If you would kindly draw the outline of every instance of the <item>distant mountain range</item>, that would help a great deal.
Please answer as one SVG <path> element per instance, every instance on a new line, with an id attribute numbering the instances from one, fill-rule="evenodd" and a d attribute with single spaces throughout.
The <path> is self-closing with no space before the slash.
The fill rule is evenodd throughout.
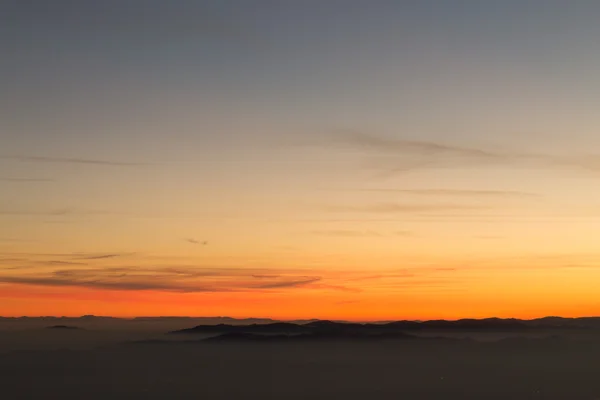
<path id="1" fill-rule="evenodd" d="M 213 317 L 148 317 L 122 318 L 88 315 L 80 317 L 56 317 L 52 316 L 30 317 L 0 317 L 0 331 L 7 330 L 39 329 L 57 326 L 68 326 L 82 328 L 90 330 L 133 331 L 161 331 L 165 332 L 197 325 L 210 325 L 225 324 L 234 326 L 241 325 L 264 324 L 275 323 L 279 321 L 267 318 L 251 318 L 239 319 L 219 316 Z M 312 322 L 315 320 L 299 320 L 290 322 L 301 324 Z"/>
<path id="2" fill-rule="evenodd" d="M 314 332 L 306 332 L 298 334 L 261 334 L 238 332 L 227 333 L 203 339 L 202 342 L 216 343 L 243 342 L 267 342 L 271 343 L 282 342 L 286 343 L 291 342 L 340 341 L 349 341 L 394 340 L 419 339 L 417 336 L 401 332 L 360 332 L 338 331 L 316 331 Z"/>
<path id="3" fill-rule="evenodd" d="M 267 318 L 251 318 L 239 319 L 221 316 L 213 317 L 151 317 L 121 318 L 88 315 L 80 317 L 0 317 L 0 329 L 25 328 L 40 328 L 60 326 L 76 327 L 90 329 L 140 329 L 161 330 L 176 334 L 209 334 L 214 335 L 234 333 L 255 334 L 306 334 L 340 332 L 355 334 L 378 334 L 394 332 L 407 332 L 414 333 L 434 331 L 504 332 L 533 331 L 537 329 L 600 329 L 600 317 L 565 318 L 559 317 L 548 317 L 529 320 L 493 318 L 479 319 L 413 321 L 401 320 L 401 321 L 361 323 L 339 321 L 309 320 L 280 321 Z"/>
<path id="4" fill-rule="evenodd" d="M 73 326 L 63 325 L 53 325 L 55 326 L 51 326 L 47 327 L 47 329 L 58 330 L 81 330 L 82 328 L 77 327 Z"/>
<path id="5" fill-rule="evenodd" d="M 42 322 L 46 323 L 61 322 L 78 322 L 95 323 L 104 322 L 125 323 L 129 322 L 142 323 L 167 322 L 176 322 L 199 323 L 208 325 L 221 324 L 241 325 L 274 323 L 280 321 L 268 318 L 245 318 L 241 319 L 223 316 L 209 317 L 200 317 L 170 316 L 122 318 L 117 317 L 103 316 L 86 315 L 79 317 L 49 316 L 29 317 L 25 316 L 21 317 L 4 317 L 0 316 L 0 322 Z M 301 324 L 317 321 L 315 318 L 310 320 L 294 320 L 289 322 Z"/>
<path id="6" fill-rule="evenodd" d="M 235 324 L 260 324 L 277 322 L 276 320 L 265 318 L 253 318 L 239 319 L 228 317 L 193 317 L 177 316 L 173 317 L 169 316 L 165 317 L 143 317 L 125 318 L 105 316 L 86 315 L 79 317 L 51 316 L 27 317 L 28 316 L 19 317 L 0 317 L 0 322 L 34 322 L 38 321 L 49 322 L 57 321 L 88 322 L 164 322 L 179 321 L 196 322 L 210 324 L 224 323 Z M 294 321 L 297 322 L 305 322 L 303 321 Z"/>
<path id="7" fill-rule="evenodd" d="M 440 320 L 435 320 L 419 322 L 413 321 L 399 321 L 383 323 L 359 323 L 324 321 L 320 320 L 306 323 L 277 322 L 262 324 L 232 325 L 230 324 L 200 325 L 190 328 L 168 332 L 172 335 L 220 335 L 221 339 L 261 339 L 252 335 L 265 336 L 292 335 L 302 338 L 309 336 L 329 337 L 388 336 L 399 335 L 411 333 L 437 332 L 524 332 L 540 330 L 581 329 L 600 329 L 600 317 L 582 318 L 570 318 L 549 317 L 540 319 L 528 320 L 491 318 L 485 319 L 463 319 L 454 321 Z"/>

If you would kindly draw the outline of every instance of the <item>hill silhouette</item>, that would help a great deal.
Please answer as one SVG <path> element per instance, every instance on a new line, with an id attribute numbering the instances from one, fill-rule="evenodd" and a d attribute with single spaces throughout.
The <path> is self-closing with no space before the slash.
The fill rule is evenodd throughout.
<path id="1" fill-rule="evenodd" d="M 337 331 L 322 331 L 320 332 L 315 332 L 296 334 L 278 334 L 272 335 L 238 332 L 227 333 L 203 339 L 202 342 L 216 343 L 245 342 L 265 342 L 274 343 L 281 342 L 285 343 L 296 342 L 322 342 L 327 341 L 344 342 L 369 341 L 418 339 L 425 340 L 416 336 L 400 332 L 376 333 L 364 333 Z"/>
<path id="2" fill-rule="evenodd" d="M 360 323 L 338 322 L 323 320 L 310 322 L 305 324 L 282 322 L 263 324 L 235 325 L 228 324 L 206 325 L 200 325 L 190 328 L 168 332 L 174 335 L 209 334 L 221 335 L 230 334 L 295 335 L 336 334 L 340 336 L 357 335 L 378 335 L 395 333 L 452 332 L 526 332 L 551 329 L 583 329 L 600 328 L 600 318 L 570 319 L 550 317 L 541 319 L 529 320 L 491 318 L 481 319 L 463 319 L 452 321 L 447 320 L 415 321 L 399 321 L 383 323 Z"/>
<path id="3" fill-rule="evenodd" d="M 75 326 L 63 325 L 52 325 L 54 326 L 49 326 L 45 329 L 60 330 L 81 330 L 83 329 Z"/>

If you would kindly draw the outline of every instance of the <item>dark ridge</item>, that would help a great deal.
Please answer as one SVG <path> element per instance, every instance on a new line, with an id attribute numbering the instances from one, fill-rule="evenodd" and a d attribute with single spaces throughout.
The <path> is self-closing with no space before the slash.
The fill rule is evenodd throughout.
<path id="1" fill-rule="evenodd" d="M 133 318 L 133 321 L 146 322 L 161 322 L 183 320 L 189 320 L 198 323 L 206 323 L 215 325 L 215 320 L 222 324 L 234 324 L 238 325 L 261 324 L 266 324 L 280 322 L 269 318 L 247 318 L 239 319 L 225 316 L 209 317 L 182 317 L 174 316 L 172 317 L 137 317 Z"/>
<path id="2" fill-rule="evenodd" d="M 296 333 L 305 332 L 309 330 L 306 325 L 292 324 L 294 323 L 275 322 L 277 323 L 263 324 L 239 325 L 220 324 L 216 325 L 200 325 L 192 328 L 169 332 L 171 334 L 211 334 L 215 333 L 219 334 L 232 333 L 261 333 L 265 334 L 272 333 Z"/>
<path id="3" fill-rule="evenodd" d="M 225 324 L 219 324 L 215 325 L 199 325 L 195 327 L 169 332 L 171 334 L 183 334 L 204 333 L 221 333 L 236 330 L 237 326 L 233 325 Z"/>
<path id="4" fill-rule="evenodd" d="M 213 343 L 252 342 L 268 343 L 289 342 L 304 342 L 347 341 L 356 342 L 390 340 L 430 340 L 428 339 L 422 339 L 415 336 L 399 332 L 395 333 L 367 334 L 346 333 L 336 332 L 327 332 L 307 333 L 292 335 L 281 334 L 275 335 L 269 335 L 239 332 L 233 332 L 220 335 L 202 340 L 202 342 Z"/>
<path id="5" fill-rule="evenodd" d="M 525 330 L 531 328 L 525 322 L 514 319 L 506 319 L 491 318 L 487 319 L 478 320 L 474 319 L 463 319 L 456 321 L 426 321 L 420 324 L 427 328 L 461 330 L 507 330 L 511 331 L 516 330 Z"/>
<path id="6" fill-rule="evenodd" d="M 480 319 L 442 320 L 416 321 L 401 320 L 397 321 L 380 321 L 369 323 L 353 323 L 341 321 L 313 320 L 278 321 L 267 318 L 250 318 L 240 319 L 229 317 L 187 317 L 183 316 L 165 317 L 151 317 L 143 316 L 132 318 L 126 318 L 103 316 L 86 315 L 79 317 L 44 316 L 32 317 L 0 317 L 0 321 L 11 322 L 23 321 L 32 322 L 37 321 L 50 323 L 63 324 L 67 322 L 113 322 L 127 322 L 136 321 L 147 322 L 174 321 L 179 320 L 197 323 L 211 322 L 210 325 L 216 325 L 213 321 L 217 321 L 224 325 L 264 325 L 282 323 L 311 326 L 320 326 L 340 324 L 355 325 L 378 325 L 382 326 L 392 324 L 399 326 L 403 325 L 409 328 L 428 326 L 443 325 L 447 326 L 472 325 L 479 323 L 487 325 L 492 324 L 505 326 L 522 324 L 528 326 L 573 326 L 600 327 L 600 316 L 569 318 L 554 316 L 550 316 L 528 320 L 492 318 Z"/>
<path id="7" fill-rule="evenodd" d="M 53 325 L 55 326 L 50 326 L 45 329 L 60 330 L 81 330 L 83 329 L 75 326 L 61 325 Z"/>
<path id="8" fill-rule="evenodd" d="M 357 323 L 325 321 L 316 321 L 303 324 L 284 322 L 278 322 L 266 324 L 236 325 L 227 324 L 211 325 L 201 325 L 191 328 L 170 332 L 170 334 L 220 334 L 235 333 L 258 334 L 281 334 L 324 333 L 367 334 L 365 333 L 376 334 L 395 332 L 433 332 L 440 331 L 463 332 L 511 332 L 530 331 L 538 329 L 579 329 L 600 328 L 600 318 L 576 319 L 568 319 L 549 317 L 544 319 L 528 320 L 491 318 L 483 319 L 462 319 L 454 321 L 444 320 L 433 320 L 420 322 L 414 321 L 399 321 L 384 323 Z"/>
<path id="9" fill-rule="evenodd" d="M 319 327 L 334 326 L 340 324 L 339 322 L 335 322 L 328 320 L 316 320 L 318 321 L 313 321 L 304 325 L 304 326 L 315 327 Z"/>
<path id="10" fill-rule="evenodd" d="M 363 330 L 366 328 L 374 328 L 378 326 L 374 324 L 365 324 L 345 322 L 336 322 L 325 320 L 321 321 L 317 321 L 306 324 L 304 326 L 312 330 L 321 331 L 332 331 Z"/>
<path id="11" fill-rule="evenodd" d="M 425 322 L 403 321 L 393 322 L 382 325 L 385 327 L 406 330 L 418 330 L 422 331 L 427 330 L 477 331 L 512 331 L 527 330 L 534 327 L 525 321 L 510 319 L 489 318 L 487 319 L 463 319 L 455 321 L 439 320 L 423 321 Z"/>

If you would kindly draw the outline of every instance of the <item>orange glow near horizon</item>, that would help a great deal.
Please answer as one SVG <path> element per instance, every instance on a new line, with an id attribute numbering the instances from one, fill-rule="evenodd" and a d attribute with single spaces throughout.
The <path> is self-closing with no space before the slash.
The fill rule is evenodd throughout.
<path id="1" fill-rule="evenodd" d="M 600 315 L 600 79 L 599 1 L 575 7 L 565 1 L 539 8 L 514 2 L 439 2 L 366 1 L 343 7 L 334 2 L 245 2 L 157 1 L 144 3 L 144 18 L 118 2 L 68 2 L 49 11 L 47 2 L 12 1 L 2 25 L 0 80 L 0 124 L 0 315 L 223 315 L 235 317 L 312 318 L 359 320 Z"/>
<path id="2" fill-rule="evenodd" d="M 66 316 L 97 315 L 121 317 L 152 316 L 198 316 L 263 317 L 286 320 L 319 318 L 363 321 L 409 319 L 450 319 L 499 317 L 532 318 L 550 315 L 571 316 L 600 315 L 597 284 L 600 280 L 599 258 L 592 253 L 571 254 L 559 253 L 484 256 L 490 251 L 476 255 L 445 254 L 436 256 L 424 253 L 417 246 L 410 252 L 408 247 L 401 248 L 405 255 L 399 255 L 396 248 L 377 242 L 371 244 L 372 248 L 356 246 L 341 254 L 325 256 L 325 252 L 301 253 L 296 250 L 262 256 L 241 253 L 235 258 L 220 248 L 199 247 L 203 254 L 162 255 L 137 252 L 47 252 L 43 249 L 8 253 L 0 261 L 0 316 Z"/>
<path id="3" fill-rule="evenodd" d="M 303 287 L 249 291 L 193 293 L 178 293 L 155 290 L 110 290 L 79 287 L 56 287 L 16 284 L 0 284 L 0 315 L 9 317 L 30 316 L 68 316 L 95 315 L 121 317 L 152 316 L 226 316 L 239 318 L 260 317 L 288 320 L 317 318 L 362 321 L 410 319 L 449 319 L 494 317 L 526 319 L 554 315 L 569 317 L 598 315 L 599 305 L 593 283 L 577 280 L 569 283 L 565 276 L 557 276 L 534 287 L 533 280 L 540 277 L 531 276 L 532 281 L 519 283 L 511 288 L 508 281 L 512 277 L 504 275 L 485 285 L 479 284 L 475 288 L 468 285 L 441 281 L 416 281 L 414 287 L 389 288 L 385 290 L 372 283 L 361 282 L 362 290 L 339 290 L 333 285 L 308 284 Z"/>

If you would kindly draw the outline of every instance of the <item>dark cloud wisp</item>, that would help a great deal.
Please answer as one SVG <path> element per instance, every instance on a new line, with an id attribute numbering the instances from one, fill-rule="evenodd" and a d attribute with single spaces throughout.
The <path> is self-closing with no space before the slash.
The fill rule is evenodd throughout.
<path id="1" fill-rule="evenodd" d="M 335 133 L 329 143 L 341 149 L 349 149 L 360 150 L 369 156 L 369 166 L 389 174 L 421 169 L 444 168 L 454 168 L 492 166 L 505 166 L 517 168 L 553 168 L 572 169 L 596 172 L 600 172 L 600 155 L 590 154 L 562 155 L 500 149 L 488 149 L 437 142 L 391 138 L 359 132 L 346 131 Z"/>
<path id="2" fill-rule="evenodd" d="M 150 164 L 145 163 L 125 162 L 102 160 L 81 158 L 59 157 L 33 156 L 2 156 L 2 158 L 24 162 L 50 163 L 71 164 L 85 164 L 90 165 L 113 166 L 121 166 L 128 167 L 148 165 Z"/>
<path id="3" fill-rule="evenodd" d="M 47 183 L 56 181 L 54 179 L 44 178 L 0 178 L 1 183 L 2 182 L 17 183 Z"/>
<path id="4" fill-rule="evenodd" d="M 45 264 L 47 266 L 62 267 L 53 271 L 33 269 L 40 266 L 39 262 L 34 265 L 17 268 L 5 268 L 4 273 L 0 273 L 0 283 L 10 283 L 60 287 L 81 287 L 114 290 L 151 290 L 188 293 L 201 292 L 222 292 L 268 290 L 304 287 L 321 280 L 321 276 L 296 275 L 292 273 L 276 274 L 266 270 L 195 268 L 173 268 L 165 267 L 153 268 L 131 267 L 95 268 L 77 267 L 68 263 Z M 68 269 L 63 267 L 72 267 Z"/>
<path id="5" fill-rule="evenodd" d="M 359 191 L 372 192 L 395 193 L 412 195 L 442 197 L 444 196 L 453 197 L 475 197 L 490 198 L 497 197 L 501 198 L 512 197 L 540 197 L 537 194 L 528 192 L 505 190 L 480 190 L 458 189 L 405 189 L 383 188 L 375 188 L 371 189 L 359 189 Z"/>
<path id="6" fill-rule="evenodd" d="M 427 204 L 417 203 L 380 203 L 378 204 L 374 204 L 362 206 L 345 206 L 343 205 L 329 206 L 324 207 L 325 211 L 334 212 L 349 212 L 380 213 L 384 214 L 405 213 L 432 213 L 450 211 L 454 212 L 459 211 L 467 211 L 488 210 L 491 208 L 486 206 L 462 204 L 446 203 Z"/>

